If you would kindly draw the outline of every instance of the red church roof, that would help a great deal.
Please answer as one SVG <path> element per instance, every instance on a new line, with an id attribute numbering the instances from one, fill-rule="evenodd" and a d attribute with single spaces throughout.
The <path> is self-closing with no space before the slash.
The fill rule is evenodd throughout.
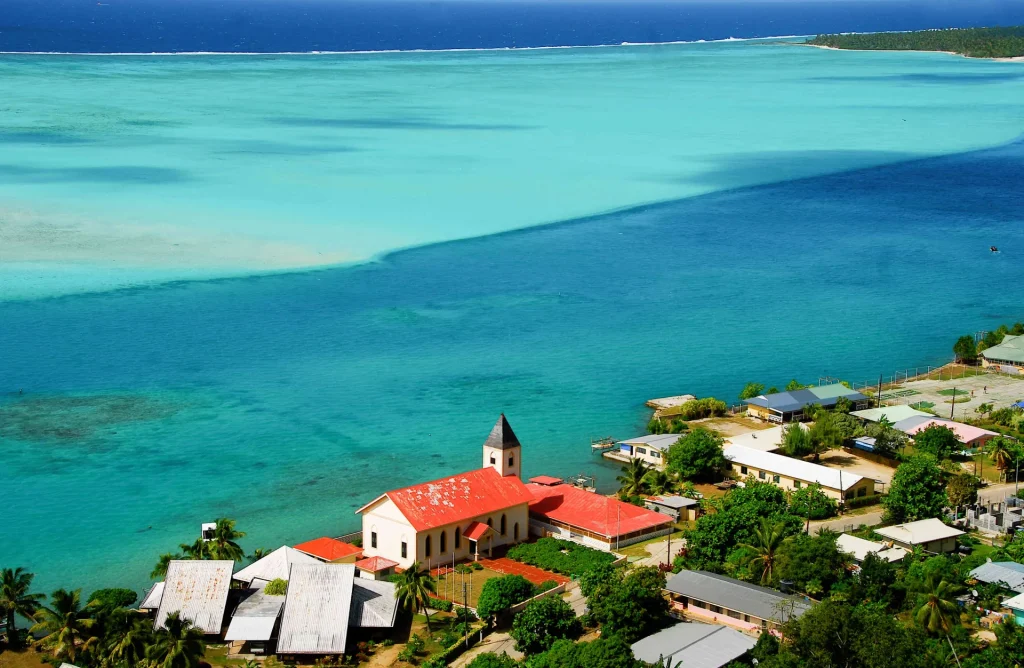
<path id="1" fill-rule="evenodd" d="M 355 512 L 361 513 L 382 498 L 387 497 L 394 503 L 417 532 L 447 525 L 533 501 L 533 496 L 517 476 L 502 476 L 493 468 L 487 467 L 433 481 L 390 491 Z"/>
<path id="2" fill-rule="evenodd" d="M 565 484 L 550 486 L 531 483 L 526 485 L 534 499 L 529 505 L 530 514 L 554 520 L 611 538 L 616 536 L 671 523 L 671 518 L 666 515 Z"/>
<path id="3" fill-rule="evenodd" d="M 329 562 L 362 553 L 362 549 L 350 544 L 328 537 L 322 537 L 294 546 L 294 549 L 309 555 Z"/>

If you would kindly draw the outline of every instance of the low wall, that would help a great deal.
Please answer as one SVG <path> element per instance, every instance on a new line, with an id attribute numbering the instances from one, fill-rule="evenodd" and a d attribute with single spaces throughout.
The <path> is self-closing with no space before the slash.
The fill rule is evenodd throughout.
<path id="1" fill-rule="evenodd" d="M 671 526 L 639 536 L 619 541 L 607 542 L 572 532 L 570 530 L 548 524 L 539 520 L 530 518 L 530 533 L 536 536 L 548 536 L 581 544 L 585 546 L 607 552 L 612 552 L 617 548 L 626 547 L 633 544 L 643 542 L 655 538 L 671 534 L 675 529 Z"/>
<path id="2" fill-rule="evenodd" d="M 567 587 L 571 583 L 564 583 L 549 590 L 542 592 L 527 600 L 510 607 L 507 612 L 513 616 L 522 611 L 527 605 L 533 601 L 556 595 L 560 595 L 565 592 Z"/>

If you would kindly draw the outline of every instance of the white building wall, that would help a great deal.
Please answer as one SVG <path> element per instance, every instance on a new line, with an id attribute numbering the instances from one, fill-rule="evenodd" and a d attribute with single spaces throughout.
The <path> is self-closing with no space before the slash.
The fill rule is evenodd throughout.
<path id="1" fill-rule="evenodd" d="M 362 520 L 363 528 L 363 551 L 365 557 L 380 556 L 397 562 L 402 568 L 406 568 L 416 560 L 416 532 L 391 500 L 385 497 L 380 502 L 364 511 Z M 407 544 L 407 558 L 401 558 L 401 544 L 404 540 Z M 377 534 L 377 548 L 372 547 L 372 532 Z"/>
<path id="2" fill-rule="evenodd" d="M 502 477 L 509 476 L 515 476 L 521 478 L 521 448 L 517 447 L 509 448 L 502 450 L 484 445 L 483 450 L 483 468 L 490 467 L 496 469 Z"/>

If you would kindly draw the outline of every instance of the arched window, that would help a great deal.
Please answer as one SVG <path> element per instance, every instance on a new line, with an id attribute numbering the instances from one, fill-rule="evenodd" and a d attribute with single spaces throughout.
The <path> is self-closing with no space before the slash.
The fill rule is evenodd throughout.
<path id="1" fill-rule="evenodd" d="M 425 539 L 425 556 L 430 558 L 431 554 L 431 536 L 427 535 Z"/>
<path id="2" fill-rule="evenodd" d="M 504 536 L 506 533 L 507 526 L 506 517 L 503 513 L 500 520 L 500 534 Z"/>
<path id="3" fill-rule="evenodd" d="M 492 528 L 493 528 L 493 520 L 492 518 L 488 518 L 487 523 L 488 526 Z"/>
<path id="4" fill-rule="evenodd" d="M 440 549 L 439 553 L 444 554 L 447 549 L 447 536 L 445 531 L 442 531 L 440 535 L 439 546 Z"/>
<path id="5" fill-rule="evenodd" d="M 455 549 L 459 549 L 461 546 L 461 531 L 459 527 L 456 527 L 454 535 L 454 543 Z"/>
<path id="6" fill-rule="evenodd" d="M 519 526 L 518 521 L 514 523 L 513 531 L 513 535 L 514 541 L 518 541 L 519 539 Z"/>

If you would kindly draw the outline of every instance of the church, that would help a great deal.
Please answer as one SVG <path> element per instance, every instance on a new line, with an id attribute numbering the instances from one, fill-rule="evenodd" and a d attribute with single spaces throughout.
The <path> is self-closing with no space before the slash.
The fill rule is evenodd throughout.
<path id="1" fill-rule="evenodd" d="M 483 468 L 387 492 L 355 511 L 362 516 L 362 544 L 364 557 L 388 560 L 401 568 L 408 568 L 414 561 L 429 566 L 471 560 L 490 555 L 492 549 L 525 541 L 529 534 L 529 505 L 535 497 L 521 479 L 521 445 L 503 413 L 483 443 Z"/>

